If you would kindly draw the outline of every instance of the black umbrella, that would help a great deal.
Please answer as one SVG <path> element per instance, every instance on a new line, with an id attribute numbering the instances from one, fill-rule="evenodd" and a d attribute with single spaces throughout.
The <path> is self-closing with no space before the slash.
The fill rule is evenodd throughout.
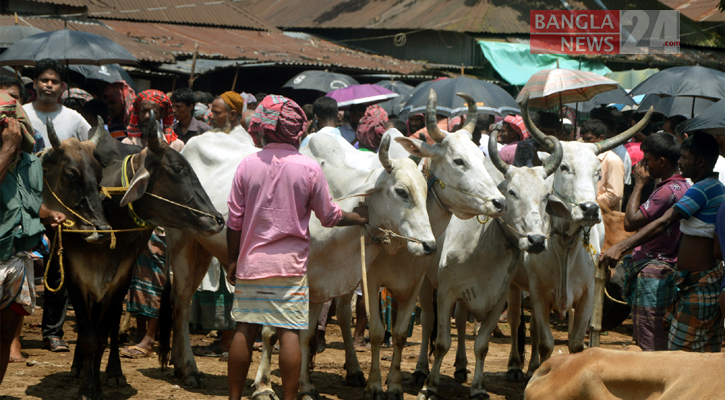
<path id="1" fill-rule="evenodd" d="M 26 37 L 41 33 L 45 31 L 34 27 L 29 26 L 13 25 L 8 26 L 0 26 L 0 48 L 6 48 L 10 47 L 18 41 Z"/>
<path id="2" fill-rule="evenodd" d="M 612 104 L 621 104 L 633 106 L 637 104 L 627 92 L 627 91 L 620 86 L 618 88 L 613 90 L 595 95 L 590 101 L 577 103 L 565 104 L 573 109 L 576 108 L 581 112 L 588 112 L 600 105 L 605 104 L 605 105 Z"/>
<path id="3" fill-rule="evenodd" d="M 326 93 L 335 90 L 347 87 L 351 85 L 359 84 L 355 79 L 343 74 L 327 72 L 328 71 L 309 70 L 301 73 L 289 80 L 283 87 L 287 87 L 295 89 L 304 89 L 320 91 Z"/>
<path id="4" fill-rule="evenodd" d="M 38 33 L 20 40 L 0 55 L 0 65 L 33 65 L 38 61 L 46 58 L 55 59 L 70 64 L 91 64 L 95 65 L 112 64 L 136 64 L 137 60 L 129 51 L 113 41 L 102 36 L 85 32 L 65 30 Z"/>
<path id="5" fill-rule="evenodd" d="M 399 115 L 403 106 L 409 97 L 409 95 L 414 89 L 414 87 L 399 81 L 382 80 L 376 83 L 377 84 L 400 95 L 400 96 L 379 104 L 378 105 L 386 111 L 390 115 Z"/>
<path id="6" fill-rule="evenodd" d="M 118 64 L 110 64 L 101 66 L 91 65 L 72 65 L 68 68 L 82 75 L 87 79 L 103 81 L 104 82 L 111 83 L 122 80 L 126 81 L 135 91 L 136 89 L 135 84 L 127 72 Z"/>
<path id="7" fill-rule="evenodd" d="M 513 113 L 520 113 L 520 108 L 513 97 L 500 87 L 492 83 L 466 77 L 457 77 L 457 78 L 429 81 L 419 84 L 411 94 L 401 112 L 405 116 L 416 113 L 424 113 L 427 105 L 429 89 L 435 90 L 437 97 L 437 113 L 450 118 L 465 114 L 467 110 L 464 100 L 456 95 L 457 91 L 470 94 L 477 103 L 479 112 L 502 116 Z"/>
<path id="8" fill-rule="evenodd" d="M 720 100 L 703 111 L 696 117 L 690 120 L 685 127 L 685 131 L 703 130 L 714 135 L 725 135 L 725 100 Z"/>
<path id="9" fill-rule="evenodd" d="M 692 96 L 717 100 L 725 98 L 725 73 L 712 69 L 700 66 L 687 66 L 683 67 L 674 67 L 663 70 L 653 75 L 635 87 L 631 92 L 632 95 L 655 94 L 663 97 L 670 96 Z"/>
<path id="10" fill-rule="evenodd" d="M 645 96 L 640 104 L 637 113 L 645 112 L 652 106 L 655 112 L 661 113 L 667 117 L 678 115 L 686 117 L 696 116 L 713 105 L 715 101 L 706 98 L 692 97 L 663 97 L 653 94 L 649 94 Z"/>

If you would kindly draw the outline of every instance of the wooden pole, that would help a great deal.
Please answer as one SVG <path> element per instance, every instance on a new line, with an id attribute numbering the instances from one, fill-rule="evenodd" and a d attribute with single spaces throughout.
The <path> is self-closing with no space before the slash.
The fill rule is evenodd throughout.
<path id="1" fill-rule="evenodd" d="M 195 43 L 195 50 L 193 55 L 191 68 L 188 86 L 190 89 L 193 88 L 193 84 L 195 79 L 196 79 L 195 75 L 195 71 L 196 61 L 198 56 L 199 42 Z"/>
<path id="2" fill-rule="evenodd" d="M 233 91 L 235 91 L 235 89 L 238 77 L 239 72 L 241 67 L 237 67 L 234 77 L 231 89 Z"/>
<path id="3" fill-rule="evenodd" d="M 172 81 L 172 85 L 171 92 L 174 92 L 176 88 L 176 84 L 177 78 L 178 77 L 174 76 Z"/>
<path id="4" fill-rule="evenodd" d="M 360 243 L 361 251 L 362 285 L 362 290 L 364 298 L 365 303 L 365 307 L 366 313 L 368 320 L 370 320 L 371 311 L 370 310 L 370 303 L 368 291 L 368 287 L 366 267 L 365 252 L 365 230 L 361 228 Z"/>
<path id="5" fill-rule="evenodd" d="M 593 302 L 593 310 L 590 324 L 589 347 L 599 347 L 600 345 L 601 324 L 603 312 L 604 294 L 604 288 L 606 280 L 606 268 L 603 264 L 597 263 L 595 273 L 595 282 Z"/>

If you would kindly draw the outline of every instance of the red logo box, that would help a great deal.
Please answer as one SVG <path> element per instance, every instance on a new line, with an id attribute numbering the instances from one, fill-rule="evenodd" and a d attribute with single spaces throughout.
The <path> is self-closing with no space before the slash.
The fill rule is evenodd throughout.
<path id="1" fill-rule="evenodd" d="M 599 10 L 567 11 L 530 10 L 531 54 L 618 54 L 620 41 L 620 11 Z"/>

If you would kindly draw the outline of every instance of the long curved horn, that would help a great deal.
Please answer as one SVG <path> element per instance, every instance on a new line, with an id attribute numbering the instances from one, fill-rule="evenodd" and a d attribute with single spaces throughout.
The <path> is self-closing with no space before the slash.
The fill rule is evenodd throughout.
<path id="1" fill-rule="evenodd" d="M 426 108 L 425 123 L 426 129 L 428 133 L 435 142 L 439 143 L 443 141 L 446 137 L 446 133 L 440 130 L 440 129 L 437 125 L 436 111 L 437 103 L 436 92 L 432 89 L 430 89 L 427 107 Z"/>
<path id="2" fill-rule="evenodd" d="M 163 133 L 159 123 L 156 119 L 155 113 L 152 109 L 149 116 L 150 120 L 147 126 L 147 145 L 149 149 L 155 152 L 160 151 L 162 147 L 163 139 Z"/>
<path id="3" fill-rule="evenodd" d="M 393 169 L 393 164 L 389 157 L 389 149 L 391 142 L 390 135 L 385 135 L 379 148 L 378 155 L 380 161 L 383 166 L 388 174 L 392 173 Z"/>
<path id="4" fill-rule="evenodd" d="M 467 93 L 460 92 L 455 94 L 462 98 L 466 101 L 468 109 L 468 113 L 466 119 L 465 125 L 461 129 L 467 131 L 472 134 L 475 128 L 477 121 L 478 116 L 478 112 L 477 105 L 474 99 Z"/>
<path id="5" fill-rule="evenodd" d="M 595 143 L 597 150 L 597 154 L 610 150 L 624 143 L 640 131 L 648 124 L 653 112 L 653 106 L 651 106 L 644 117 L 635 125 L 627 130 L 611 138 Z"/>
<path id="6" fill-rule="evenodd" d="M 555 147 L 553 141 L 550 140 L 550 136 L 548 136 L 541 131 L 533 122 L 530 117 L 528 110 L 529 93 L 527 92 L 524 97 L 520 104 L 521 108 L 521 115 L 525 125 L 529 133 L 540 145 L 544 146 L 547 150 L 551 152 L 555 151 Z"/>
<path id="7" fill-rule="evenodd" d="M 501 157 L 498 151 L 497 142 L 497 131 L 495 130 L 490 133 L 490 135 L 488 143 L 489 157 L 494 165 L 505 177 L 510 166 Z"/>
<path id="8" fill-rule="evenodd" d="M 544 164 L 544 171 L 547 177 L 553 174 L 559 167 L 563 159 L 563 149 L 561 144 L 558 139 L 550 135 L 548 139 L 552 141 L 554 146 L 553 154 L 547 158 Z"/>
<path id="9" fill-rule="evenodd" d="M 107 132 L 104 127 L 104 123 L 103 119 L 99 116 L 97 116 L 98 121 L 98 125 L 96 126 L 95 133 L 91 138 L 90 140 L 97 148 L 103 140 L 103 137 Z"/>
<path id="10" fill-rule="evenodd" d="M 56 132 L 52 121 L 50 117 L 47 117 L 46 124 L 47 133 L 50 143 L 55 151 L 61 151 L 62 143 L 59 139 Z"/>

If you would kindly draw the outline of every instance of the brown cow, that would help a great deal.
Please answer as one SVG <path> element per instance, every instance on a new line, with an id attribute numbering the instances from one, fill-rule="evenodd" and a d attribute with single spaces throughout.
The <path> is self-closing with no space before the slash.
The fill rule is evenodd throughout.
<path id="1" fill-rule="evenodd" d="M 640 400 L 698 400 L 721 399 L 725 396 L 725 354 L 721 353 L 692 353 L 680 351 L 670 352 L 643 352 L 634 346 L 630 346 L 627 351 L 592 348 L 577 354 L 555 356 L 543 363 L 535 373 L 526 387 L 525 400 L 612 400 L 617 399 Z"/>

